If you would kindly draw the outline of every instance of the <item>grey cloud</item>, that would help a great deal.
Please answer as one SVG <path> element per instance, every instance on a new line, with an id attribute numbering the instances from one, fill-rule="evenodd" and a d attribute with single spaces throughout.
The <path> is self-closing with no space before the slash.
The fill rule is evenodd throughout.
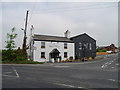
<path id="1" fill-rule="evenodd" d="M 10 3 L 11 5 L 5 3 L 5 5 L 3 11 L 4 15 L 3 17 L 4 21 L 2 22 L 3 26 L 3 42 L 2 40 L 3 46 L 5 46 L 4 41 L 6 38 L 5 36 L 13 26 L 15 26 L 17 30 L 16 31 L 18 34 L 17 42 L 16 42 L 18 46 L 21 46 L 23 37 L 23 32 L 19 29 L 24 28 L 24 21 L 26 10 L 28 9 L 30 10 L 29 15 L 28 31 L 27 34 L 29 37 L 30 26 L 33 25 L 34 25 L 36 33 L 54 35 L 63 35 L 64 31 L 68 29 L 71 31 L 71 36 L 77 35 L 85 32 L 87 33 L 97 40 L 98 45 L 108 45 L 115 42 L 116 46 L 118 42 L 117 38 L 118 36 L 117 32 L 118 34 L 118 20 L 117 15 L 118 17 L 117 7 L 106 7 L 106 9 L 104 5 L 104 8 L 95 8 L 96 6 L 98 7 L 99 5 L 100 4 L 113 4 L 108 2 L 108 3 Z M 88 9 L 90 6 L 88 5 L 97 5 L 92 9 Z M 84 8 L 82 7 L 86 7 L 87 5 L 87 9 L 82 9 Z M 115 5 L 118 3 L 112 3 Z"/>

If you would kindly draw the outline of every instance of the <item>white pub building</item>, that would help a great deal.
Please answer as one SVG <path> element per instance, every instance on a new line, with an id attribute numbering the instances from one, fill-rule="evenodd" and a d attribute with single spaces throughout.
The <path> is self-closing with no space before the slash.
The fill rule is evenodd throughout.
<path id="1" fill-rule="evenodd" d="M 31 38 L 29 43 L 29 47 L 30 47 L 28 51 L 28 54 L 31 60 L 41 62 L 56 62 L 65 61 L 66 59 L 73 58 L 74 60 L 74 42 L 70 40 L 70 32 L 67 30 L 64 34 L 66 35 L 63 37 L 55 36 L 43 35 L 35 34 L 31 35 Z"/>

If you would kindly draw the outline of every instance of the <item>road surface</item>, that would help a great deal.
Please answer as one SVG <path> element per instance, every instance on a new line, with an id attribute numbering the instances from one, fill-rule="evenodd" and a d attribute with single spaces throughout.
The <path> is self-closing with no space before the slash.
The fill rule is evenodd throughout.
<path id="1" fill-rule="evenodd" d="M 11 65 L 7 64 L 2 65 L 2 88 L 83 88 L 87 89 L 92 88 L 118 88 L 118 85 L 120 82 L 118 79 L 118 65 L 119 67 L 118 60 L 118 55 L 116 54 L 112 54 L 108 56 L 101 60 L 95 60 L 84 62 L 66 63 L 55 63 L 37 64 L 28 64 L 30 65 L 24 64 L 25 65 L 19 64 L 21 65 L 13 64 Z"/>

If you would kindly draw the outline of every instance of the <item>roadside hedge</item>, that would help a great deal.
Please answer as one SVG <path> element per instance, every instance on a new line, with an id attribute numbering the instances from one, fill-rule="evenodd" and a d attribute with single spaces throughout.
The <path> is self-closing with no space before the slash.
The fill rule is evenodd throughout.
<path id="1" fill-rule="evenodd" d="M 96 52 L 106 52 L 108 50 L 104 49 L 97 49 Z"/>
<path id="2" fill-rule="evenodd" d="M 2 61 L 23 61 L 27 60 L 27 53 L 21 49 L 19 50 L 2 50 Z"/>
<path id="3" fill-rule="evenodd" d="M 40 62 L 28 60 L 27 58 L 28 56 L 26 51 L 25 53 L 25 51 L 21 49 L 16 49 L 18 50 L 2 50 L 2 63 L 5 64 L 44 64 L 44 62 Z M 0 51 L 0 53 L 1 53 L 1 52 Z"/>

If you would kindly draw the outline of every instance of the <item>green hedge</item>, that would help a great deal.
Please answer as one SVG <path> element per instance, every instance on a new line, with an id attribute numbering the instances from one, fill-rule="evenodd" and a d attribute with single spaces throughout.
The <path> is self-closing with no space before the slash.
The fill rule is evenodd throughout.
<path id="1" fill-rule="evenodd" d="M 2 63 L 5 64 L 43 64 L 43 62 L 31 61 L 27 59 L 28 55 L 27 54 L 24 50 L 20 49 L 16 50 L 2 50 Z"/>
<path id="2" fill-rule="evenodd" d="M 19 50 L 2 50 L 2 61 L 23 61 L 27 60 L 27 53 L 21 49 Z"/>
<path id="3" fill-rule="evenodd" d="M 104 49 L 97 49 L 96 52 L 106 52 L 108 50 Z"/>

